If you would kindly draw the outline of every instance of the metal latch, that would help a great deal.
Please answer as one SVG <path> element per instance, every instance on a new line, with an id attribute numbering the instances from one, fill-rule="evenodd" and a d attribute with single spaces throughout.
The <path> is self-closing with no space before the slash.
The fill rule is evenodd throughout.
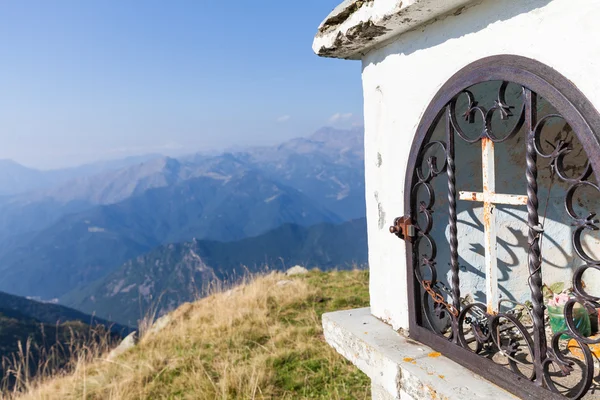
<path id="1" fill-rule="evenodd" d="M 402 216 L 404 217 L 399 217 L 394 220 L 394 225 L 389 228 L 390 233 L 394 234 L 400 238 L 406 241 L 411 242 L 416 235 L 416 230 L 414 224 L 413 226 L 409 216 Z"/>

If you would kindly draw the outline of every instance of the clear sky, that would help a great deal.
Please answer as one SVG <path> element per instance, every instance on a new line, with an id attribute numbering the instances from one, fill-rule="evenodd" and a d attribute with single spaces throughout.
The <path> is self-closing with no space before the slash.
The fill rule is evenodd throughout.
<path id="1" fill-rule="evenodd" d="M 362 123 L 362 99 L 359 62 L 323 59 L 314 55 L 311 48 L 313 37 L 320 22 L 341 0 L 230 0 L 84 0 L 2 0 L 0 7 L 0 158 L 9 158 L 32 167 L 53 168 L 126 155 L 159 152 L 171 154 L 209 150 L 238 145 L 274 143 L 293 137 L 307 135 L 324 125 L 348 126 Z"/>

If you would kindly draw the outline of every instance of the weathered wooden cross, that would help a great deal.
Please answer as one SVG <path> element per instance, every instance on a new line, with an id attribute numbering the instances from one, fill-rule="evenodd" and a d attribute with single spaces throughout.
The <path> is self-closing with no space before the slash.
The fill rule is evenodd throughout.
<path id="1" fill-rule="evenodd" d="M 494 204 L 527 205 L 527 195 L 520 195 L 498 194 L 495 191 L 495 167 L 494 144 L 489 138 L 482 138 L 482 162 L 483 192 L 473 192 L 459 191 L 459 200 L 476 201 L 483 202 L 484 208 L 483 212 L 485 243 L 485 261 L 486 283 L 487 312 L 495 315 L 498 311 L 498 282 L 497 259 L 496 221 L 494 208 Z"/>

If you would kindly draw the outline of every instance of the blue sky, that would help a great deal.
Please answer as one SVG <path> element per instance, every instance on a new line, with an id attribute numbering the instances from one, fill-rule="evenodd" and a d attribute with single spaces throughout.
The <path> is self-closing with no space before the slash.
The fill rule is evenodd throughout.
<path id="1" fill-rule="evenodd" d="M 223 148 L 231 146 L 275 143 L 296 136 L 304 136 L 324 125 L 348 126 L 362 123 L 362 99 L 359 62 L 323 59 L 314 55 L 311 48 L 313 37 L 320 22 L 341 0 L 272 1 L 134 0 L 5 0 L 0 3 L 0 111 L 0 158 L 10 158 L 32 167 L 52 168 L 135 154 L 158 152 L 173 154 Z"/>

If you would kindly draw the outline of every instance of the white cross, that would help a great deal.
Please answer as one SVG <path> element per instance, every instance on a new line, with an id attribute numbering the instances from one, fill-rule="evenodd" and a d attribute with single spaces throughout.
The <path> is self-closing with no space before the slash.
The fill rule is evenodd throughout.
<path id="1" fill-rule="evenodd" d="M 482 161 L 483 193 L 459 191 L 459 200 L 476 201 L 483 202 L 484 207 L 483 218 L 484 222 L 485 250 L 486 289 L 487 305 L 487 312 L 490 314 L 497 314 L 498 310 L 498 284 L 497 261 L 496 221 L 494 209 L 494 204 L 527 205 L 527 195 L 517 195 L 499 194 L 495 193 L 495 169 L 494 144 L 489 138 L 482 138 Z"/>

